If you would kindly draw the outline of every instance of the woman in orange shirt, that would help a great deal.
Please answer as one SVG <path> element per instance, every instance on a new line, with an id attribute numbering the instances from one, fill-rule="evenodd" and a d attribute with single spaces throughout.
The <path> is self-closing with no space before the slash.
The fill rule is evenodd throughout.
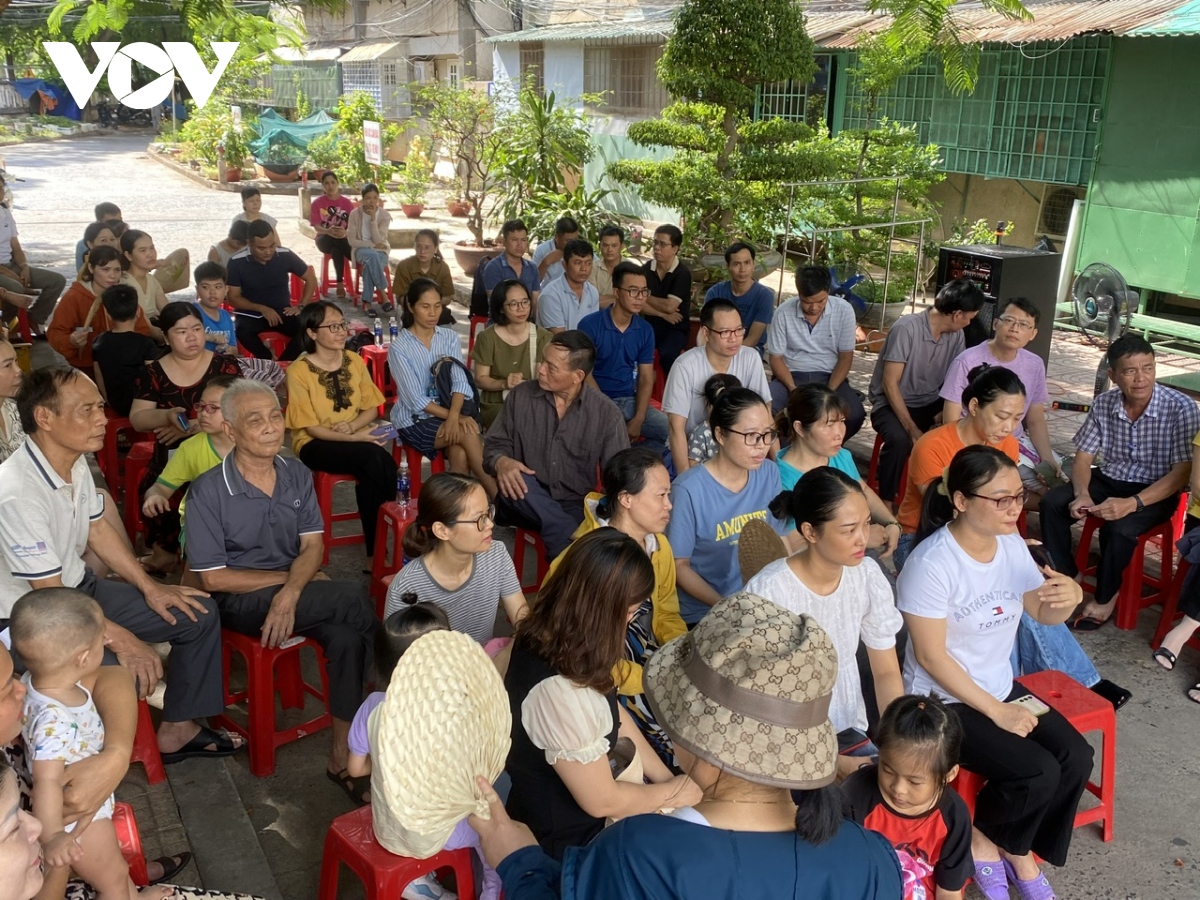
<path id="1" fill-rule="evenodd" d="M 92 345 L 97 336 L 109 330 L 109 320 L 99 299 L 104 290 L 119 283 L 122 277 L 121 251 L 111 246 L 99 245 L 92 248 L 87 255 L 78 280 L 71 285 L 59 301 L 47 333 L 47 340 L 56 351 L 65 357 L 70 365 L 92 375 Z M 139 308 L 134 330 L 148 336 L 151 332 L 148 322 Z"/>
<path id="2" fill-rule="evenodd" d="M 967 387 L 963 390 L 962 403 L 966 414 L 956 422 L 944 424 L 929 431 L 916 442 L 909 458 L 906 488 L 897 515 L 903 533 L 897 545 L 893 558 L 897 571 L 901 569 L 913 544 L 925 490 L 931 481 L 939 478 L 959 450 L 972 445 L 985 445 L 997 448 L 1016 463 L 1020 446 L 1013 434 L 1024 413 L 1025 388 L 1017 375 L 1009 369 L 984 364 L 969 372 Z"/>

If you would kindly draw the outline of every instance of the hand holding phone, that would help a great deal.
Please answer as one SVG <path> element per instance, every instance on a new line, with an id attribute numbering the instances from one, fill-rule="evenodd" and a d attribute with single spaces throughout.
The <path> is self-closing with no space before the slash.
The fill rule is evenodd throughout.
<path id="1" fill-rule="evenodd" d="M 1009 702 L 1015 705 L 1021 707 L 1035 716 L 1040 717 L 1048 713 L 1051 708 L 1045 703 L 1033 695 L 1026 695 Z"/>
<path id="2" fill-rule="evenodd" d="M 1048 552 L 1042 544 L 1027 544 L 1028 551 L 1040 570 L 1048 567 L 1052 572 L 1055 568 L 1053 561 Z"/>
<path id="3" fill-rule="evenodd" d="M 180 429 L 181 430 L 186 433 L 190 431 L 191 426 L 190 422 L 185 413 L 180 412 L 176 416 L 175 422 Z"/>

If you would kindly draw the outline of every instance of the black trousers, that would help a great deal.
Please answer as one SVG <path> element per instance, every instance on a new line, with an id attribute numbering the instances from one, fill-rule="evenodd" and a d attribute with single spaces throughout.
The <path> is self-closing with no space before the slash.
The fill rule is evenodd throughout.
<path id="1" fill-rule="evenodd" d="M 998 846 L 1012 855 L 1024 855 L 1032 851 L 1055 866 L 1064 866 L 1070 845 L 1077 807 L 1093 767 L 1093 749 L 1065 718 L 1053 710 L 1040 717 L 1036 728 L 1025 738 L 1001 729 L 985 715 L 962 703 L 949 705 L 958 716 L 965 733 L 959 760 L 964 767 L 988 780 L 977 798 L 974 825 Z M 1008 701 L 1031 693 L 1015 684 Z"/>
<path id="2" fill-rule="evenodd" d="M 397 466 L 391 453 L 379 445 L 369 443 L 339 442 L 314 439 L 300 448 L 299 459 L 311 470 L 333 474 L 354 476 L 357 480 L 355 491 L 368 556 L 373 555 L 378 512 L 383 503 L 396 499 Z"/>
<path id="3" fill-rule="evenodd" d="M 1117 520 L 1104 522 L 1099 529 L 1100 558 L 1096 578 L 1095 600 L 1099 603 L 1108 603 L 1115 598 L 1120 589 L 1122 577 L 1134 554 L 1138 538 L 1151 528 L 1169 520 L 1178 507 L 1179 495 L 1173 495 Z M 1043 544 L 1061 573 L 1073 576 L 1078 575 L 1072 543 L 1071 525 L 1078 520 L 1071 518 L 1069 507 L 1074 498 L 1072 485 L 1063 485 L 1046 493 L 1039 506 Z M 1110 498 L 1129 498 L 1145 489 L 1148 484 L 1113 480 L 1106 476 L 1097 468 L 1093 468 L 1088 494 L 1097 505 Z"/>
<path id="4" fill-rule="evenodd" d="M 895 501 L 904 467 L 911 453 L 913 442 L 890 406 L 880 406 L 871 411 L 871 421 L 875 430 L 883 439 L 878 466 L 878 494 L 885 501 Z M 933 425 L 936 417 L 943 409 L 944 401 L 939 400 L 921 407 L 906 407 L 911 418 L 922 432 L 928 431 Z"/>
<path id="5" fill-rule="evenodd" d="M 655 334 L 655 347 L 659 354 L 659 361 L 667 375 L 675 361 L 684 350 L 689 338 L 689 331 L 685 329 L 681 331 L 677 325 L 673 325 L 658 317 L 649 318 Z"/>
<path id="6" fill-rule="evenodd" d="M 316 247 L 323 253 L 331 256 L 336 278 L 336 284 L 343 285 L 345 262 L 353 259 L 353 252 L 347 238 L 335 238 L 329 235 L 318 235 L 315 240 Z"/>
<path id="7" fill-rule="evenodd" d="M 575 500 L 558 501 L 551 497 L 547 488 L 530 475 L 523 475 L 528 494 L 520 500 L 513 500 L 498 493 L 495 501 L 499 524 L 524 528 L 539 532 L 546 549 L 547 561 L 555 559 L 570 545 L 573 534 L 583 520 L 584 511 L 582 502 Z"/>
<path id="8" fill-rule="evenodd" d="M 198 615 L 195 623 L 181 613 L 173 611 L 176 623 L 171 625 L 147 605 L 144 596 L 133 586 L 123 582 L 98 579 L 89 568 L 78 588 L 95 599 L 108 620 L 127 629 L 137 638 L 148 643 L 169 642 L 171 647 L 164 674 L 166 686 L 163 708 L 163 721 L 180 722 L 219 714 L 225 709 L 220 634 L 221 622 L 216 603 L 212 598 L 196 598 L 207 608 L 207 615 Z M 108 664 L 117 664 L 117 658 L 106 649 L 104 661 Z"/>
<path id="9" fill-rule="evenodd" d="M 294 361 L 301 351 L 299 315 L 281 315 L 281 322 L 277 325 L 270 325 L 265 318 L 239 314 L 236 318 L 236 334 L 238 342 L 254 356 L 260 359 L 273 359 L 271 352 L 262 341 L 260 335 L 264 332 L 276 332 L 286 335 L 290 340 L 283 354 L 279 357 L 279 361 Z"/>
<path id="10" fill-rule="evenodd" d="M 329 680 L 329 709 L 332 717 L 351 722 L 362 700 L 366 674 L 370 666 L 376 620 L 363 585 L 342 581 L 316 580 L 309 583 L 301 593 L 295 613 L 294 633 L 315 640 L 325 651 Z M 217 593 L 212 596 L 219 606 L 222 626 L 249 637 L 259 638 L 272 601 L 281 586 L 274 586 L 246 593 Z"/>

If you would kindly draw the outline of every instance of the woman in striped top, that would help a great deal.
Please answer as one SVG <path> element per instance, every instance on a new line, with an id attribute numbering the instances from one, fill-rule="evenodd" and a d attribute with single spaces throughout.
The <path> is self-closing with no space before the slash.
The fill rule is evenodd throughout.
<path id="1" fill-rule="evenodd" d="M 428 278 L 417 278 L 408 286 L 402 310 L 402 330 L 389 349 L 388 364 L 398 394 L 390 415 L 402 441 L 432 460 L 440 450 L 446 453 L 449 471 L 474 474 L 483 486 L 490 500 L 496 496 L 496 481 L 483 470 L 482 438 L 478 421 L 462 412 L 464 402 L 473 395 L 464 367 L 454 366 L 452 372 L 452 398 L 448 407 L 440 403 L 432 369 L 439 360 L 447 357 L 463 364 L 463 356 L 458 335 L 452 329 L 436 325 L 443 309 L 439 286 Z"/>

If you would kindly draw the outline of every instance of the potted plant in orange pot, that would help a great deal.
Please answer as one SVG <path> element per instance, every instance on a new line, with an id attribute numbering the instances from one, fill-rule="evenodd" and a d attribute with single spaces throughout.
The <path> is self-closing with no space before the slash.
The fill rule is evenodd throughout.
<path id="1" fill-rule="evenodd" d="M 421 136 L 412 138 L 403 168 L 399 174 L 399 187 L 398 191 L 401 208 L 405 216 L 411 219 L 419 218 L 424 211 L 432 169 L 425 143 Z"/>

